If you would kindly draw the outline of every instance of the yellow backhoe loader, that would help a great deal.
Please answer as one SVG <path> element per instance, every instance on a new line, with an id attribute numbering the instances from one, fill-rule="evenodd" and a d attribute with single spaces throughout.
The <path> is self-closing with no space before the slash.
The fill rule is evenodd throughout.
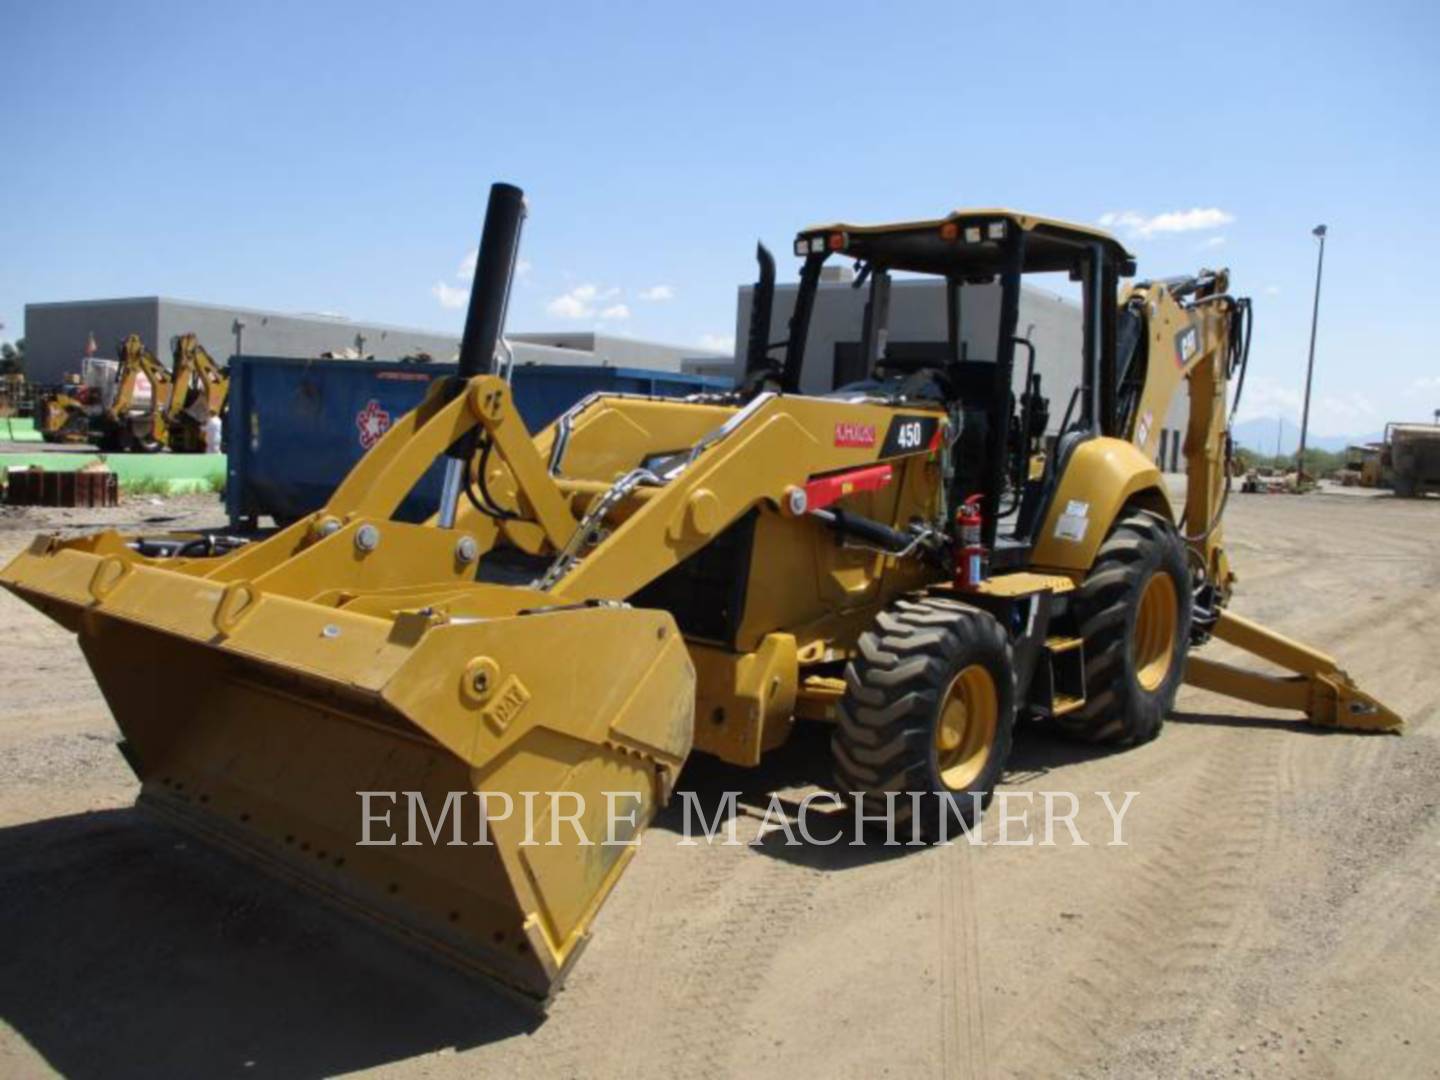
<path id="1" fill-rule="evenodd" d="M 1402 723 L 1322 655 L 1228 612 L 1233 582 L 1219 524 L 1227 486 L 1226 389 L 1243 368 L 1249 303 L 1230 294 L 1224 271 L 1128 287 L 1134 257 L 1098 230 L 996 208 L 886 226 L 827 225 L 799 233 L 800 284 L 783 342 L 773 342 L 774 260 L 763 249 L 742 388 L 682 401 L 613 394 L 591 395 L 532 438 L 495 363 L 525 207 L 518 188 L 492 187 L 456 379 L 440 380 L 417 410 L 398 420 L 317 512 L 262 540 L 229 550 L 213 537 L 39 537 L 0 574 L 7 587 L 74 631 L 116 718 L 146 806 L 352 905 L 535 998 L 551 994 L 635 848 L 592 838 L 633 839 L 668 798 L 692 749 L 749 765 L 786 740 L 798 717 L 831 722 L 837 790 L 927 837 L 974 817 L 1005 765 L 1016 723 L 1050 723 L 1083 738 L 1137 742 L 1155 736 L 1182 680 L 1295 713 L 1318 726 L 1394 732 Z M 1079 385 L 1050 440 L 1032 345 L 1015 334 L 1024 275 L 1066 272 L 1080 283 L 1085 316 Z M 853 258 L 871 289 L 864 381 L 821 396 L 800 393 L 800 372 L 824 262 Z M 942 278 L 951 312 L 950 341 L 916 349 L 888 345 L 882 294 L 895 271 Z M 1153 459 L 1160 418 L 1182 382 L 1191 388 L 1186 509 L 1178 522 Z M 394 510 L 438 458 L 445 478 L 434 516 L 422 525 L 393 520 Z M 1190 653 L 1213 635 L 1290 671 L 1283 677 L 1234 668 Z M 988 288 L 999 307 L 989 326 L 967 326 L 967 295 Z M 516 810 L 536 794 L 554 793 L 532 821 Z M 1024 349 L 1028 367 L 1016 395 L 1016 353 Z"/>
<path id="2" fill-rule="evenodd" d="M 171 378 L 137 334 L 131 334 L 117 346 L 118 356 L 114 376 L 92 385 L 83 385 L 48 395 L 41 401 L 39 427 L 45 441 L 67 443 L 91 443 L 106 451 L 159 451 L 166 445 L 168 434 L 163 403 L 170 399 Z M 148 381 L 148 397 L 138 393 L 142 378 Z"/>
<path id="3" fill-rule="evenodd" d="M 164 419 L 168 445 L 173 452 L 198 453 L 206 451 L 206 428 L 213 417 L 223 417 L 228 395 L 228 374 L 215 361 L 192 332 L 177 337 L 173 343 L 169 395 L 165 406 Z"/>

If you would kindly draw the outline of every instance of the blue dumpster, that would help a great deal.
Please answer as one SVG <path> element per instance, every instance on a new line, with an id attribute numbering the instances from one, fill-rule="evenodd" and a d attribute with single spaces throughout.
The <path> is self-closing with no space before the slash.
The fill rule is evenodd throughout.
<path id="1" fill-rule="evenodd" d="M 263 514 L 285 523 L 318 509 L 356 462 L 394 420 L 419 404 L 433 381 L 455 373 L 456 365 L 239 356 L 230 359 L 230 391 L 226 422 L 228 462 L 226 505 L 233 526 L 252 525 Z M 512 383 L 517 407 L 532 432 L 538 431 L 587 394 L 601 391 L 676 396 L 729 387 L 725 379 L 643 369 L 572 365 L 522 365 L 515 368 Z M 404 520 L 424 520 L 438 505 L 442 465 L 437 461 L 403 504 L 397 516 Z"/>

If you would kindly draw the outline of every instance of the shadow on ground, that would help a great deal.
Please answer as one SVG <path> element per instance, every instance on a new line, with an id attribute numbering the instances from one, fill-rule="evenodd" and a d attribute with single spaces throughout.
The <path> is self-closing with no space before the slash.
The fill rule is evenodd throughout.
<path id="1" fill-rule="evenodd" d="M 1284 716 L 1258 716 L 1234 714 L 1175 712 L 1168 717 L 1171 722 L 1191 725 L 1229 727 L 1242 729 L 1283 731 L 1301 735 L 1354 735 L 1355 732 L 1332 728 L 1325 728 L 1309 724 L 1292 713 Z"/>
<path id="2" fill-rule="evenodd" d="M 655 821 L 655 828 L 704 840 L 703 831 L 727 816 L 726 798 L 733 791 L 736 815 L 752 819 L 750 829 L 736 829 L 741 838 L 753 836 L 758 824 L 769 830 L 752 848 L 759 853 L 813 869 L 837 871 L 905 856 L 924 845 L 905 845 L 910 836 L 902 829 L 897 832 L 898 845 L 886 845 L 884 829 L 866 831 L 864 845 L 855 845 L 854 809 L 835 805 L 831 771 L 830 726 L 816 723 L 800 723 L 784 746 L 768 754 L 758 767 L 744 769 L 698 753 L 688 761 L 677 785 L 677 795 Z M 1015 745 L 1002 782 L 1026 786 L 1069 765 L 1118 753 L 1115 746 L 1085 744 L 1063 738 L 1030 723 L 1017 729 Z M 803 813 L 808 833 L 798 827 L 805 795 L 814 795 Z M 693 793 L 694 801 L 687 813 L 685 792 Z M 781 815 L 790 826 L 789 831 L 777 827 Z"/>
<path id="3" fill-rule="evenodd" d="M 64 1076 L 329 1076 L 451 1048 L 464 1048 L 522 1034 L 539 1023 L 538 1014 L 499 991 L 431 961 L 378 932 L 127 809 L 60 818 L 0 830 L 0 1016 Z"/>
<path id="4" fill-rule="evenodd" d="M 379 932 L 128 808 L 53 819 L 0 830 L 0 1015 L 55 1069 L 68 1077 L 163 1076 L 326 1076 L 524 1035 L 543 1022 L 539 1013 L 478 980 L 461 975 Z M 727 791 L 736 791 L 738 813 L 759 818 L 774 792 L 792 820 L 806 791 L 830 790 L 829 727 L 805 724 L 759 767 L 745 770 L 699 754 L 690 760 L 677 787 L 696 794 L 702 811 L 712 820 Z M 812 840 L 790 847 L 783 832 L 770 833 L 753 851 L 798 865 L 832 871 L 914 854 L 919 848 L 884 846 L 882 835 L 861 846 L 851 846 L 853 813 L 819 800 L 808 816 Z M 1019 733 L 1005 782 L 1024 785 L 1074 763 L 1114 753 L 1026 728 Z M 676 797 L 656 821 L 656 827 L 676 834 L 683 829 L 683 800 Z M 1185 717 L 1188 722 L 1218 722 L 1223 718 Z"/>

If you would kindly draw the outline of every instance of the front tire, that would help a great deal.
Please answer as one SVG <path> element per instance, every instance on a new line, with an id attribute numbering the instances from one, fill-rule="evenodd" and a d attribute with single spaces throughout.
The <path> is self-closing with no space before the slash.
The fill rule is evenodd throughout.
<path id="1" fill-rule="evenodd" d="M 1135 744 L 1157 736 L 1181 684 L 1190 633 L 1192 597 L 1184 547 L 1173 525 L 1159 515 L 1136 510 L 1122 517 L 1100 548 L 1090 572 L 1075 595 L 1073 606 L 1085 651 L 1086 703 L 1081 709 L 1055 720 L 1061 731 L 1087 741 Z"/>
<path id="2" fill-rule="evenodd" d="M 932 597 L 899 601 L 877 617 L 874 629 L 860 636 L 857 657 L 849 664 L 832 745 L 837 785 L 851 798 L 860 800 L 867 817 L 876 818 L 892 810 L 897 840 L 902 826 L 913 819 L 912 832 L 927 840 L 959 835 L 958 822 L 973 828 L 980 808 L 987 802 L 1009 757 L 1013 737 L 1014 687 L 1011 644 L 999 623 L 987 613 L 954 600 Z"/>

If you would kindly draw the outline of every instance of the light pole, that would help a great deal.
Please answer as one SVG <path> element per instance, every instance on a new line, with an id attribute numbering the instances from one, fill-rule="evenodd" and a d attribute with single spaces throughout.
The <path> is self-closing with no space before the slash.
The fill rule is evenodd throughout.
<path id="1" fill-rule="evenodd" d="M 1306 448 L 1315 348 L 1325 239 L 1327 232 L 1327 225 L 1319 224 L 1311 232 L 1319 241 L 1319 249 L 1317 261 L 1317 272 L 1312 315 L 1312 325 L 1299 447 L 1297 458 L 1297 487 L 1305 482 L 1304 455 Z"/>

